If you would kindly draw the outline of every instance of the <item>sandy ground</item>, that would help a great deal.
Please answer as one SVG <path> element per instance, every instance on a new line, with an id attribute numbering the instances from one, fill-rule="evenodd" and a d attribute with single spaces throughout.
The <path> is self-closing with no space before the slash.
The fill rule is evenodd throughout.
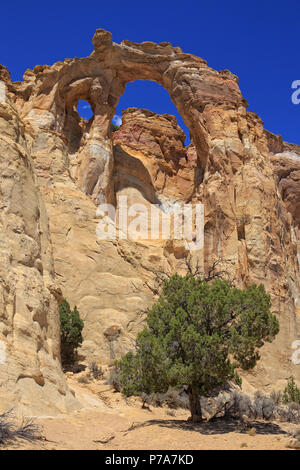
<path id="1" fill-rule="evenodd" d="M 62 415 L 54 417 L 38 417 L 34 420 L 42 427 L 42 439 L 29 443 L 25 441 L 20 441 L 1 449 L 15 449 L 58 450 L 67 449 L 90 450 L 163 450 L 242 450 L 286 450 L 290 439 L 289 432 L 293 425 L 286 425 L 278 423 L 255 422 L 251 423 L 252 432 L 249 426 L 232 421 L 217 420 L 206 423 L 194 425 L 186 421 L 189 415 L 187 410 L 171 410 L 167 408 L 160 408 L 142 409 L 140 399 L 131 399 L 126 402 L 119 393 L 113 392 L 111 387 L 100 383 L 87 385 L 79 384 L 73 379 L 68 379 L 70 385 L 76 393 L 86 404 L 85 408 L 70 415 Z"/>

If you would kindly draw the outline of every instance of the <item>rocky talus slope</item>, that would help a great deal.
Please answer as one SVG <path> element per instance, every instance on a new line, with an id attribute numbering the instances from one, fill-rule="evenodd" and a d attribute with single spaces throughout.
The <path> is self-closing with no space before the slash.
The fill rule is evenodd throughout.
<path id="1" fill-rule="evenodd" d="M 210 68 L 205 61 L 167 43 L 114 43 L 109 32 L 97 30 L 93 38 L 94 50 L 89 57 L 69 59 L 49 66 L 41 65 L 26 71 L 22 82 L 12 82 L 5 66 L 0 68 L 1 253 L 0 280 L 0 407 L 15 401 L 28 406 L 33 401 L 42 409 L 76 407 L 76 401 L 65 385 L 59 362 L 59 327 L 57 302 L 62 294 L 79 309 L 85 322 L 84 339 L 80 352 L 82 360 L 110 363 L 131 347 L 137 332 L 143 324 L 145 310 L 152 304 L 159 289 L 159 280 L 165 273 L 186 272 L 185 260 L 207 272 L 216 260 L 222 260 L 217 268 L 226 269 L 240 287 L 262 282 L 272 297 L 272 309 L 278 316 L 281 328 L 277 339 L 263 348 L 261 362 L 247 378 L 251 385 L 270 388 L 283 383 L 292 374 L 300 380 L 300 366 L 292 363 L 292 342 L 300 338 L 299 266 L 298 262 L 300 199 L 298 180 L 300 176 L 300 146 L 284 143 L 281 138 L 266 131 L 260 118 L 247 110 L 247 103 L 241 94 L 236 76 L 227 70 L 218 72 Z M 204 203 L 204 248 L 188 251 L 183 241 L 177 239 L 149 238 L 148 232 L 138 240 L 127 238 L 101 240 L 95 232 L 99 223 L 98 205 L 105 202 L 118 207 L 119 196 L 127 196 L 128 204 L 141 204 L 149 208 L 155 205 L 157 213 L 162 216 L 171 213 L 176 205 L 184 203 Z M 124 111 L 122 127 L 112 134 L 110 124 L 127 83 L 136 80 L 154 80 L 166 89 L 190 131 L 191 145 L 184 147 L 185 136 L 174 117 L 133 108 Z M 94 114 L 87 123 L 77 112 L 78 99 L 89 101 Z"/>

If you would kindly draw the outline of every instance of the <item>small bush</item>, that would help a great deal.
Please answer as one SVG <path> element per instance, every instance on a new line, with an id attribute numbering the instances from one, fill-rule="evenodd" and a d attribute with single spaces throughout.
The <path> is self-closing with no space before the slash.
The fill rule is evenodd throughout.
<path id="1" fill-rule="evenodd" d="M 300 404 L 300 390 L 297 386 L 293 377 L 289 377 L 288 383 L 285 389 L 284 390 L 282 398 L 282 402 L 285 404 L 293 403 Z"/>
<path id="2" fill-rule="evenodd" d="M 270 395 L 270 400 L 271 398 L 274 402 L 274 403 L 278 405 L 279 404 L 282 402 L 282 392 L 278 391 L 275 391 L 273 390 Z"/>
<path id="3" fill-rule="evenodd" d="M 40 438 L 41 434 L 41 428 L 30 419 L 24 419 L 19 426 L 15 424 L 15 417 L 12 409 L 8 411 L 0 414 L 0 445 L 12 442 L 19 438 L 24 439 L 31 441 Z"/>
<path id="4" fill-rule="evenodd" d="M 181 408 L 185 409 L 189 409 L 189 401 L 187 393 L 185 392 L 172 389 L 170 389 L 164 394 L 163 395 L 163 400 L 166 405 L 170 408 L 174 409 Z"/>
<path id="5" fill-rule="evenodd" d="M 254 394 L 254 398 L 257 399 L 262 398 L 263 394 L 260 390 L 256 390 Z"/>
<path id="6" fill-rule="evenodd" d="M 174 389 L 170 389 L 165 393 L 153 393 L 149 394 L 141 393 L 140 396 L 143 402 L 154 407 L 161 407 L 165 406 L 172 409 L 189 409 L 189 403 L 188 396 L 186 392 L 181 390 L 181 391 Z"/>
<path id="7" fill-rule="evenodd" d="M 103 376 L 103 372 L 102 368 L 98 366 L 96 362 L 93 362 L 89 364 L 89 369 L 92 375 L 95 379 L 98 379 Z"/>
<path id="8" fill-rule="evenodd" d="M 288 405 L 287 415 L 286 413 L 287 419 L 287 421 L 294 423 L 299 423 L 300 421 L 300 405 L 294 402 L 293 402 Z"/>
<path id="9" fill-rule="evenodd" d="M 241 393 L 237 391 L 234 391 L 233 394 L 231 403 L 229 403 L 226 412 L 226 416 L 231 418 L 240 419 L 244 416 L 248 417 L 253 416 L 255 413 L 250 397 Z"/>
<path id="10" fill-rule="evenodd" d="M 256 417 L 264 419 L 269 420 L 272 418 L 274 409 L 275 407 L 275 403 L 272 399 L 262 395 L 260 398 L 255 398 L 254 402 L 252 405 L 253 410 Z"/>
<path id="11" fill-rule="evenodd" d="M 121 390 L 121 382 L 120 373 L 118 369 L 112 369 L 106 382 L 108 384 L 112 386 L 116 392 L 120 392 Z"/>
<path id="12" fill-rule="evenodd" d="M 72 365 L 76 361 L 77 355 L 77 349 L 82 342 L 82 330 L 84 325 L 83 321 L 80 317 L 79 313 L 76 306 L 71 311 L 70 304 L 64 298 L 59 307 L 60 317 L 61 339 L 61 359 L 63 365 Z"/>
<path id="13" fill-rule="evenodd" d="M 147 402 L 154 407 L 162 407 L 164 404 L 164 394 L 160 393 L 153 393 L 149 395 L 148 394 Z"/>

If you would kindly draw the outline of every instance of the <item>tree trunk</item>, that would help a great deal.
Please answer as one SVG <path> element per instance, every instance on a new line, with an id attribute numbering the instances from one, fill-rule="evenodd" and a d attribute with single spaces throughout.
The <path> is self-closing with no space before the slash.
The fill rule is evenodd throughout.
<path id="1" fill-rule="evenodd" d="M 190 407 L 191 417 L 191 421 L 194 423 L 198 422 L 202 420 L 202 413 L 200 401 L 199 396 L 196 391 L 193 387 L 189 387 L 188 390 L 189 403 Z"/>

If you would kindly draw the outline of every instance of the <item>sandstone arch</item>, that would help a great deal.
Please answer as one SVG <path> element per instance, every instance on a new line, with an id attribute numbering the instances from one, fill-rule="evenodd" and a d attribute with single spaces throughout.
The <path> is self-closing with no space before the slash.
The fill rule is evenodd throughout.
<path id="1" fill-rule="evenodd" d="M 90 195 L 91 185 L 86 181 L 91 171 L 98 175 L 97 183 L 93 182 L 91 191 L 98 202 L 111 201 L 112 195 L 108 184 L 113 166 L 110 139 L 110 124 L 118 102 L 124 91 L 127 83 L 137 80 L 148 80 L 155 81 L 167 90 L 171 99 L 189 130 L 195 145 L 202 177 L 207 163 L 209 151 L 209 136 L 204 109 L 210 106 L 233 109 L 245 104 L 237 83 L 237 77 L 228 71 L 217 72 L 207 66 L 206 61 L 190 54 L 183 53 L 179 47 L 174 47 L 169 43 L 156 44 L 151 42 L 139 44 L 124 40 L 120 45 L 113 42 L 111 33 L 98 28 L 93 38 L 94 50 L 90 57 L 79 59 L 67 59 L 64 63 L 58 62 L 51 67 L 38 65 L 33 71 L 27 71 L 24 76 L 23 95 L 30 97 L 24 104 L 23 115 L 37 119 L 42 110 L 44 115 L 40 125 L 66 134 L 72 146 L 80 133 L 78 121 L 74 107 L 79 99 L 88 101 L 94 113 L 94 117 L 90 131 L 90 156 L 86 155 L 79 177 L 82 189 Z"/>
<path id="2" fill-rule="evenodd" d="M 124 133 L 111 137 L 109 127 L 118 101 L 127 83 L 139 79 L 154 80 L 166 89 L 191 133 L 194 143 L 184 164 L 178 159 L 174 162 L 176 177 L 170 183 L 171 189 L 184 200 L 187 194 L 190 200 L 204 202 L 206 229 L 202 268 L 211 265 L 217 255 L 228 260 L 227 268 L 242 286 L 254 282 L 263 282 L 272 297 L 274 311 L 278 314 L 281 325 L 281 333 L 274 343 L 266 346 L 255 376 L 249 378 L 252 383 L 272 384 L 272 380 L 281 380 L 292 372 L 299 377 L 299 371 L 290 362 L 290 345 L 299 335 L 299 272 L 297 258 L 298 231 L 294 230 L 297 221 L 290 211 L 299 194 L 295 188 L 290 188 L 289 180 L 296 176 L 294 169 L 283 184 L 277 184 L 286 165 L 283 154 L 288 146 L 278 137 L 268 133 L 257 115 L 247 111 L 247 104 L 240 93 L 237 77 L 228 71 L 216 71 L 207 66 L 205 61 L 167 43 L 156 44 L 148 42 L 138 44 L 127 41 L 115 45 L 110 33 L 98 29 L 93 39 L 95 49 L 89 57 L 69 59 L 51 66 L 37 66 L 25 73 L 23 82 L 7 85 L 24 125 L 37 182 L 44 198 L 49 216 L 56 273 L 63 291 L 84 312 L 87 325 L 83 350 L 85 357 L 109 361 L 110 350 L 104 332 L 116 324 L 121 332 L 115 340 L 114 349 L 117 356 L 128 349 L 140 323 L 139 313 L 151 303 L 156 292 L 155 273 L 161 268 L 173 273 L 178 267 L 177 261 L 185 256 L 181 247 L 170 244 L 152 247 L 131 243 L 126 240 L 116 243 L 97 243 L 95 235 L 95 202 L 113 200 L 112 181 L 117 176 L 119 162 L 114 161 L 113 145 L 125 148 L 124 141 L 131 129 L 130 118 L 144 123 L 148 118 L 142 110 L 131 110 L 128 114 L 128 128 L 122 125 Z M 89 100 L 94 113 L 94 120 L 83 126 L 73 109 L 77 99 Z M 144 154 L 146 150 L 127 142 L 127 153 L 134 156 L 137 150 Z M 180 148 L 180 139 L 174 125 L 168 121 L 169 129 Z M 189 186 L 176 186 L 180 170 Z M 150 148 L 147 158 L 156 164 L 156 156 Z M 160 125 L 165 118 L 155 115 L 153 120 Z M 169 170 L 164 153 L 159 160 Z M 278 165 L 276 178 L 272 161 Z M 298 146 L 291 153 L 300 154 Z M 291 162 L 299 168 L 293 155 Z M 287 193 L 286 184 L 292 191 Z"/>

